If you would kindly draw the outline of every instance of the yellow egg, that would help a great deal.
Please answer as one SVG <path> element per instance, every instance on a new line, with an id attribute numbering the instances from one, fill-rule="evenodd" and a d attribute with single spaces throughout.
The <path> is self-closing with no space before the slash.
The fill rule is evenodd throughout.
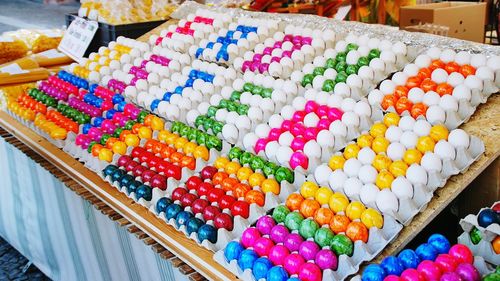
<path id="1" fill-rule="evenodd" d="M 127 149 L 127 145 L 123 142 L 121 141 L 117 141 L 113 144 L 112 149 L 112 151 L 117 154 L 123 155 L 125 154 Z"/>
<path id="2" fill-rule="evenodd" d="M 363 203 L 362 203 L 359 201 L 352 201 L 347 207 L 345 213 L 346 211 L 346 215 L 351 221 L 354 220 L 359 219 L 364 211 L 366 210 L 366 208 Z"/>
<path id="3" fill-rule="evenodd" d="M 394 179 L 394 177 L 391 173 L 386 170 L 383 170 L 377 175 L 375 183 L 379 189 L 390 188 L 392 183 Z"/>
<path id="4" fill-rule="evenodd" d="M 381 171 L 389 168 L 392 163 L 392 161 L 389 157 L 384 154 L 380 154 L 376 155 L 372 163 L 372 165 L 376 170 L 380 172 Z"/>
<path id="5" fill-rule="evenodd" d="M 400 120 L 400 116 L 397 114 L 393 112 L 391 112 L 384 115 L 383 122 L 386 127 L 390 127 L 391 125 L 398 126 Z"/>
<path id="6" fill-rule="evenodd" d="M 183 137 L 178 137 L 180 138 L 177 138 L 174 144 L 174 147 L 178 150 L 183 148 L 185 144 L 186 144 L 190 141 L 188 139 Z"/>
<path id="7" fill-rule="evenodd" d="M 113 157 L 113 152 L 109 149 L 105 148 L 101 148 L 98 155 L 99 160 L 109 162 L 111 162 Z"/>
<path id="8" fill-rule="evenodd" d="M 381 214 L 376 210 L 371 208 L 367 208 L 361 215 L 361 219 L 362 223 L 368 228 L 375 227 L 379 229 L 383 228 L 384 220 Z"/>
<path id="9" fill-rule="evenodd" d="M 250 186 L 254 187 L 257 186 L 261 186 L 262 183 L 265 179 L 264 175 L 259 173 L 253 173 L 249 178 L 249 182 Z"/>
<path id="10" fill-rule="evenodd" d="M 253 174 L 253 170 L 251 168 L 247 167 L 242 167 L 238 170 L 237 175 L 237 177 L 239 181 L 241 181 L 248 180 L 251 175 Z"/>
<path id="11" fill-rule="evenodd" d="M 329 202 L 329 206 L 331 210 L 335 213 L 342 212 L 344 212 L 349 204 L 349 200 L 348 199 L 344 194 L 340 193 L 334 193 L 330 198 Z"/>
<path id="12" fill-rule="evenodd" d="M 333 191 L 330 188 L 326 187 L 321 187 L 316 191 L 315 195 L 315 199 L 322 205 L 324 204 L 328 204 L 331 196 L 333 195 Z"/>
<path id="13" fill-rule="evenodd" d="M 193 154 L 198 145 L 195 143 L 191 142 L 187 142 L 183 147 L 182 149 L 183 149 L 184 154 L 188 155 L 189 154 Z"/>
<path id="14" fill-rule="evenodd" d="M 305 198 L 313 198 L 316 194 L 316 193 L 319 188 L 317 184 L 313 182 L 307 181 L 303 183 L 300 190 L 301 195 Z"/>
<path id="15" fill-rule="evenodd" d="M 383 152 L 385 153 L 387 151 L 387 147 L 388 147 L 390 143 L 389 142 L 385 137 L 375 137 L 372 143 L 372 149 L 376 154 Z"/>
<path id="16" fill-rule="evenodd" d="M 335 155 L 331 157 L 329 161 L 329 166 L 332 170 L 343 169 L 344 164 L 346 160 L 342 155 Z"/>
<path id="17" fill-rule="evenodd" d="M 274 179 L 266 179 L 262 182 L 261 186 L 261 190 L 265 193 L 270 192 L 277 195 L 280 193 L 280 186 L 276 180 Z"/>
<path id="18" fill-rule="evenodd" d="M 447 140 L 449 134 L 449 130 L 443 125 L 435 125 L 431 127 L 431 128 L 429 136 L 436 142 L 437 142 L 440 140 Z"/>
<path id="19" fill-rule="evenodd" d="M 368 134 L 364 134 L 359 137 L 358 136 L 357 143 L 360 148 L 368 147 L 370 147 L 372 146 L 373 136 L 372 136 Z"/>
<path id="20" fill-rule="evenodd" d="M 138 137 L 134 134 L 127 134 L 125 138 L 125 143 L 128 147 L 129 146 L 135 147 L 139 145 L 140 141 L 139 137 Z"/>
<path id="21" fill-rule="evenodd" d="M 372 135 L 374 137 L 384 137 L 387 129 L 386 125 L 385 125 L 382 123 L 375 123 L 370 129 L 370 135 Z"/>
<path id="22" fill-rule="evenodd" d="M 164 121 L 160 118 L 156 116 L 152 118 L 151 125 L 151 129 L 156 130 L 160 130 L 164 128 Z"/>
<path id="23" fill-rule="evenodd" d="M 66 129 L 62 128 L 56 128 L 52 130 L 51 129 L 50 134 L 51 138 L 58 140 L 62 140 L 66 138 L 67 134 L 67 133 Z"/>
<path id="24" fill-rule="evenodd" d="M 149 127 L 143 126 L 139 128 L 138 132 L 138 136 L 142 139 L 151 139 L 152 137 L 152 131 Z"/>
<path id="25" fill-rule="evenodd" d="M 360 150 L 360 148 L 357 144 L 353 143 L 352 143 L 350 144 L 349 144 L 345 147 L 343 155 L 344 155 L 345 159 L 356 158 Z"/>
<path id="26" fill-rule="evenodd" d="M 430 151 L 432 152 L 434 149 L 435 145 L 435 141 L 429 136 L 423 136 L 419 138 L 417 142 L 416 147 L 420 152 L 424 153 Z"/>
<path id="27" fill-rule="evenodd" d="M 214 163 L 214 167 L 218 169 L 222 169 L 231 161 L 228 158 L 224 157 L 220 157 L 216 159 Z"/>
<path id="28" fill-rule="evenodd" d="M 422 154 L 419 150 L 415 149 L 408 149 L 405 153 L 403 157 L 403 160 L 409 165 L 411 165 L 415 163 L 419 164 L 422 158 Z"/>
<path id="29" fill-rule="evenodd" d="M 231 174 L 236 174 L 241 167 L 241 165 L 237 162 L 232 161 L 228 163 L 227 163 L 224 169 L 225 169 L 226 173 Z"/>
<path id="30" fill-rule="evenodd" d="M 205 146 L 197 146 L 193 154 L 194 157 L 196 158 L 200 158 L 206 161 L 210 160 L 209 159 L 210 154 L 208 150 Z"/>
<path id="31" fill-rule="evenodd" d="M 180 137 L 178 136 L 180 135 L 178 135 L 174 133 L 171 133 L 167 135 L 165 141 L 168 144 L 174 144 L 175 140 Z"/>
<path id="32" fill-rule="evenodd" d="M 389 171 L 395 176 L 393 177 L 404 176 L 405 176 L 408 168 L 408 166 L 405 162 L 401 160 L 396 160 L 398 161 L 394 161 L 389 167 Z"/>

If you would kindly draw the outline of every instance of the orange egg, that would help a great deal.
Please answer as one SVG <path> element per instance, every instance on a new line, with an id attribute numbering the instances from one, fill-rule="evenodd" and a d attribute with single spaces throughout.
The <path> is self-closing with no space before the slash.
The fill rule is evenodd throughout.
<path id="1" fill-rule="evenodd" d="M 432 71 L 438 68 L 443 68 L 445 67 L 445 63 L 438 59 L 432 61 L 430 66 L 429 67 L 430 70 Z"/>
<path id="2" fill-rule="evenodd" d="M 223 180 L 221 186 L 224 190 L 229 191 L 234 189 L 236 185 L 240 184 L 240 183 L 237 179 L 229 177 L 228 177 L 224 179 Z"/>
<path id="3" fill-rule="evenodd" d="M 461 65 L 459 72 L 465 77 L 467 77 L 469 75 L 474 75 L 476 71 L 476 70 L 473 66 L 469 65 L 463 65 L 462 67 Z"/>
<path id="4" fill-rule="evenodd" d="M 132 133 L 136 134 L 140 131 L 138 130 L 143 127 L 143 124 L 137 123 L 133 125 L 132 128 Z"/>
<path id="5" fill-rule="evenodd" d="M 387 95 L 385 95 L 381 103 L 381 108 L 382 106 L 383 110 L 388 110 L 389 107 L 391 107 L 395 106 L 397 100 L 395 96 L 391 94 Z"/>
<path id="6" fill-rule="evenodd" d="M 430 79 L 431 78 L 425 78 L 420 85 L 420 88 L 425 92 L 431 91 L 435 91 L 437 87 L 437 83 Z"/>
<path id="7" fill-rule="evenodd" d="M 132 132 L 129 130 L 124 130 L 120 133 L 119 138 L 121 141 L 125 141 L 127 135 L 131 134 Z"/>
<path id="8" fill-rule="evenodd" d="M 166 158 L 170 158 L 171 154 L 177 151 L 174 148 L 169 146 L 165 146 L 160 153 L 161 157 Z"/>
<path id="9" fill-rule="evenodd" d="M 144 146 L 147 149 L 145 150 L 149 150 L 151 151 L 153 147 L 157 142 L 158 141 L 154 140 L 150 139 L 151 140 L 147 140 Z"/>
<path id="10" fill-rule="evenodd" d="M 423 80 L 427 78 L 430 78 L 431 76 L 431 72 L 429 68 L 421 68 L 418 72 L 417 76 L 421 79 Z"/>
<path id="11" fill-rule="evenodd" d="M 234 188 L 233 193 L 237 198 L 244 198 L 247 193 L 253 189 L 247 184 L 242 183 L 238 183 Z"/>
<path id="12" fill-rule="evenodd" d="M 428 107 L 425 104 L 421 103 L 417 103 L 413 105 L 410 112 L 412 117 L 416 119 L 417 117 L 421 116 L 425 116 L 426 112 Z"/>
<path id="13" fill-rule="evenodd" d="M 222 184 L 223 180 L 229 177 L 229 175 L 225 172 L 218 172 L 216 173 L 215 173 L 212 179 L 212 183 L 215 185 L 218 185 Z"/>
<path id="14" fill-rule="evenodd" d="M 100 150 L 104 147 L 100 144 L 94 144 L 91 149 L 91 153 L 94 157 L 98 157 Z"/>
<path id="15" fill-rule="evenodd" d="M 265 201 L 265 197 L 263 193 L 259 191 L 255 190 L 250 190 L 245 196 L 245 201 L 246 201 L 251 204 L 254 203 L 262 207 L 263 206 L 264 206 Z"/>
<path id="16" fill-rule="evenodd" d="M 308 218 L 309 217 L 313 217 L 316 211 L 321 207 L 319 203 L 316 200 L 312 199 L 306 199 L 301 203 L 300 210 L 300 211 L 304 217 Z"/>
<path id="17" fill-rule="evenodd" d="M 107 139 L 106 144 L 105 146 L 107 147 L 105 148 L 112 149 L 113 145 L 116 141 L 120 141 L 119 140 L 118 138 L 111 137 Z"/>
<path id="18" fill-rule="evenodd" d="M 460 68 L 460 64 L 459 66 L 456 62 L 452 61 L 453 62 L 448 62 L 444 67 L 445 70 L 450 74 L 454 72 L 459 72 Z"/>
<path id="19" fill-rule="evenodd" d="M 493 241 L 492 240 L 492 244 L 494 251 L 497 255 L 500 254 L 500 236 L 497 235 Z"/>
<path id="20" fill-rule="evenodd" d="M 183 156 L 180 163 L 182 167 L 185 167 L 191 170 L 194 170 L 196 167 L 196 161 L 193 157 L 189 156 Z"/>
<path id="21" fill-rule="evenodd" d="M 149 125 L 152 130 L 160 130 L 164 128 L 164 121 L 160 118 L 156 116 L 152 119 L 152 120 L 150 125 Z"/>
<path id="22" fill-rule="evenodd" d="M 404 86 L 399 85 L 397 86 L 396 86 L 394 91 L 394 95 L 398 100 L 401 97 L 407 97 L 409 89 L 408 88 Z"/>
<path id="23" fill-rule="evenodd" d="M 126 154 L 127 149 L 127 145 L 122 141 L 118 141 L 114 143 L 112 147 L 112 151 L 116 154 L 118 154 L 122 155 Z"/>
<path id="24" fill-rule="evenodd" d="M 180 163 L 181 159 L 185 155 L 177 151 L 173 151 L 175 152 L 171 153 L 170 158 L 170 162 L 175 163 Z"/>
<path id="25" fill-rule="evenodd" d="M 365 242 L 363 243 L 367 243 L 368 239 L 368 230 L 364 224 L 360 222 L 356 221 L 352 221 L 347 227 L 346 232 L 346 236 L 347 236 L 353 241 L 357 241 L 359 240 Z"/>
<path id="26" fill-rule="evenodd" d="M 350 223 L 351 222 L 347 216 L 338 214 L 336 215 L 334 215 L 330 223 L 330 228 L 335 234 L 344 233 L 346 232 L 347 228 Z"/>
<path id="27" fill-rule="evenodd" d="M 334 215 L 333 211 L 328 208 L 321 208 L 317 210 L 314 216 L 315 221 L 321 226 L 322 225 L 329 225 Z"/>
<path id="28" fill-rule="evenodd" d="M 449 95 L 451 95 L 453 91 L 453 87 L 447 83 L 442 83 L 437 86 L 436 91 L 440 96 Z"/>
<path id="29" fill-rule="evenodd" d="M 396 112 L 401 115 L 402 113 L 406 111 L 410 111 L 413 105 L 413 103 L 406 97 L 402 97 L 398 99 L 395 106 Z"/>
<path id="30" fill-rule="evenodd" d="M 161 152 L 161 151 L 166 145 L 159 142 L 157 142 L 152 148 L 152 152 L 155 154 L 157 154 Z"/>
<path id="31" fill-rule="evenodd" d="M 409 89 L 417 87 L 419 87 L 422 81 L 418 76 L 412 76 L 407 79 L 406 86 Z"/>
<path id="32" fill-rule="evenodd" d="M 304 200 L 304 197 L 301 195 L 297 193 L 293 193 L 287 197 L 285 204 L 291 211 L 295 211 L 300 209 L 301 204 Z"/>
<path id="33" fill-rule="evenodd" d="M 152 121 L 155 116 L 151 114 L 147 115 L 144 119 L 144 125 L 149 126 L 150 126 Z"/>

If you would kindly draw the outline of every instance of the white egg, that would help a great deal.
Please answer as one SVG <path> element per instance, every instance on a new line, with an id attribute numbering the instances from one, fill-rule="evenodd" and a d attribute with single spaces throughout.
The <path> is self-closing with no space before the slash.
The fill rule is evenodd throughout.
<path id="1" fill-rule="evenodd" d="M 427 173 L 423 167 L 418 164 L 413 164 L 407 169 L 406 173 L 406 177 L 411 183 L 415 185 L 418 184 L 426 185 L 427 183 Z"/>
<path id="2" fill-rule="evenodd" d="M 345 137 L 347 134 L 347 129 L 346 124 L 339 120 L 336 120 L 330 124 L 329 130 L 336 136 L 340 136 Z"/>
<path id="3" fill-rule="evenodd" d="M 483 88 L 483 82 L 475 75 L 470 75 L 466 77 L 465 82 L 465 86 L 466 84 L 469 88 L 474 89 L 482 90 Z"/>
<path id="4" fill-rule="evenodd" d="M 370 61 L 369 66 L 376 71 L 384 71 L 385 69 L 385 63 L 382 59 L 378 58 L 375 58 Z"/>
<path id="5" fill-rule="evenodd" d="M 416 135 L 421 136 L 425 136 L 429 135 L 431 128 L 431 124 L 425 120 L 417 120 L 415 123 L 413 130 Z"/>
<path id="6" fill-rule="evenodd" d="M 444 83 L 446 82 L 448 78 L 448 74 L 445 70 L 441 68 L 438 68 L 434 70 L 431 75 L 431 79 L 435 82 L 439 84 Z"/>
<path id="7" fill-rule="evenodd" d="M 373 161 L 376 155 L 374 151 L 369 147 L 363 147 L 358 153 L 357 157 L 360 162 L 364 165 L 370 165 Z"/>
<path id="8" fill-rule="evenodd" d="M 352 50 L 348 52 L 346 58 L 346 63 L 349 65 L 356 65 L 360 57 L 360 55 L 358 51 L 356 50 Z"/>
<path id="9" fill-rule="evenodd" d="M 404 72 L 395 72 L 391 79 L 396 85 L 400 85 L 402 86 L 406 84 L 408 78 L 408 74 L 407 74 Z"/>
<path id="10" fill-rule="evenodd" d="M 332 171 L 328 165 L 324 164 L 322 164 L 315 169 L 314 176 L 315 179 L 318 184 L 323 186 L 328 184 L 329 175 L 333 172 Z"/>
<path id="11" fill-rule="evenodd" d="M 392 80 L 385 80 L 380 84 L 379 88 L 382 93 L 386 95 L 391 94 L 394 92 L 396 85 Z"/>
<path id="12" fill-rule="evenodd" d="M 323 75 L 326 79 L 329 79 L 334 80 L 337 74 L 336 70 L 331 68 L 327 68 L 329 69 L 326 69 Z"/>
<path id="13" fill-rule="evenodd" d="M 495 55 L 495 56 L 490 57 L 487 62 L 487 66 L 494 71 L 496 71 L 500 69 L 500 56 Z"/>
<path id="14" fill-rule="evenodd" d="M 293 154 L 293 150 L 290 147 L 286 146 L 281 146 L 276 152 L 276 157 L 278 162 L 283 165 L 289 161 L 292 154 Z"/>
<path id="15" fill-rule="evenodd" d="M 442 164 L 441 160 L 438 155 L 432 152 L 426 152 L 422 158 L 421 162 L 421 166 L 426 170 L 430 172 L 440 172 L 442 168 Z"/>
<path id="16" fill-rule="evenodd" d="M 429 92 L 425 93 L 422 101 L 425 105 L 430 106 L 434 105 L 438 105 L 440 101 L 440 95 L 437 93 L 433 91 L 427 91 Z"/>
<path id="17" fill-rule="evenodd" d="M 263 111 L 260 108 L 256 107 L 250 107 L 247 114 L 249 118 L 255 122 L 256 123 L 258 123 L 262 122 L 264 115 Z"/>
<path id="18" fill-rule="evenodd" d="M 398 142 L 394 142 L 390 144 L 387 149 L 387 155 L 390 159 L 394 161 L 402 159 L 406 150 L 405 146 L 402 144 Z"/>
<path id="19" fill-rule="evenodd" d="M 383 189 L 377 194 L 376 203 L 377 207 L 381 212 L 386 213 L 397 212 L 399 208 L 399 203 L 397 198 L 395 195 L 391 190 L 387 189 Z"/>
<path id="20" fill-rule="evenodd" d="M 341 106 L 342 111 L 346 112 L 349 111 L 353 111 L 355 107 L 356 103 L 357 102 L 353 99 L 351 98 L 347 98 L 342 101 Z"/>
<path id="21" fill-rule="evenodd" d="M 249 133 L 245 135 L 243 139 L 243 145 L 245 149 L 249 151 L 254 152 L 254 146 L 258 139 L 258 137 L 256 134 L 252 133 Z"/>
<path id="22" fill-rule="evenodd" d="M 463 100 L 470 101 L 471 97 L 472 97 L 472 93 L 470 88 L 463 84 L 460 84 L 453 89 L 452 96 L 456 98 L 458 101 Z"/>
<path id="23" fill-rule="evenodd" d="M 486 65 L 487 61 L 487 59 L 485 55 L 483 54 L 473 54 L 471 57 L 471 61 L 470 63 L 473 67 L 478 68 L 482 66 Z"/>
<path id="24" fill-rule="evenodd" d="M 431 64 L 432 60 L 432 58 L 430 56 L 426 55 L 419 55 L 415 60 L 415 64 L 420 68 L 424 68 L 429 66 Z"/>
<path id="25" fill-rule="evenodd" d="M 279 137 L 278 141 L 281 146 L 290 146 L 292 142 L 294 137 L 289 131 L 284 131 Z"/>
<path id="26" fill-rule="evenodd" d="M 272 142 L 268 142 L 265 147 L 265 153 L 266 155 L 269 159 L 273 159 L 275 156 L 277 152 L 277 151 L 280 147 L 279 143 L 276 141 L 270 141 Z"/>
<path id="27" fill-rule="evenodd" d="M 292 104 L 295 109 L 301 111 L 299 110 L 304 110 L 305 106 L 305 105 L 307 102 L 307 100 L 303 97 L 299 97 L 301 96 L 297 97 L 293 100 Z"/>
<path id="28" fill-rule="evenodd" d="M 410 89 L 408 93 L 408 99 L 413 103 L 419 103 L 423 101 L 424 94 L 425 94 L 423 90 L 422 89 L 418 87 L 413 87 L 415 88 Z"/>
<path id="29" fill-rule="evenodd" d="M 286 105 L 281 109 L 281 113 L 280 113 L 283 119 L 284 118 L 286 120 L 290 120 L 295 112 L 296 111 L 294 107 L 290 105 Z"/>
<path id="30" fill-rule="evenodd" d="M 228 112 L 227 109 L 223 109 L 225 108 L 221 109 L 217 110 L 217 111 L 215 115 L 215 119 L 220 122 L 225 122 Z"/>
<path id="31" fill-rule="evenodd" d="M 235 125 L 231 124 L 225 124 L 223 127 L 222 131 L 222 135 L 225 140 L 231 143 L 235 143 L 237 141 L 238 137 L 238 130 Z"/>
<path id="32" fill-rule="evenodd" d="M 448 140 L 450 144 L 451 144 L 455 147 L 460 148 L 458 147 L 467 148 L 469 145 L 470 140 L 469 136 L 464 130 L 460 129 L 454 129 L 449 133 Z"/>
<path id="33" fill-rule="evenodd" d="M 391 142 L 391 143 L 395 142 L 399 142 L 403 133 L 403 129 L 398 126 L 391 126 L 386 130 L 385 134 L 385 138 Z"/>
<path id="34" fill-rule="evenodd" d="M 487 66 L 482 66 L 478 68 L 477 69 L 475 75 L 479 78 L 483 80 L 488 80 L 493 81 L 495 75 L 491 68 Z"/>
<path id="35" fill-rule="evenodd" d="M 392 51 L 396 54 L 406 55 L 407 53 L 407 48 L 405 44 L 399 41 L 395 43 L 394 44 L 392 47 Z"/>
<path id="36" fill-rule="evenodd" d="M 352 74 L 347 77 L 346 82 L 347 85 L 352 88 L 361 88 L 362 86 L 362 79 L 356 74 Z"/>
<path id="37" fill-rule="evenodd" d="M 433 59 L 439 59 L 439 58 L 441 54 L 441 49 L 437 47 L 432 47 L 427 50 L 426 54 Z"/>
<path id="38" fill-rule="evenodd" d="M 320 158 L 321 156 L 321 148 L 319 144 L 314 140 L 310 140 L 304 145 L 304 149 L 303 150 L 305 155 L 309 158 Z"/>
<path id="39" fill-rule="evenodd" d="M 249 117 L 244 115 L 241 115 L 237 117 L 235 125 L 236 124 L 237 124 L 239 129 L 250 130 L 251 128 L 251 122 Z"/>
<path id="40" fill-rule="evenodd" d="M 321 91 L 317 93 L 315 98 L 314 100 L 320 105 L 327 105 L 330 94 L 327 93 L 323 91 Z"/>
<path id="41" fill-rule="evenodd" d="M 368 100 L 371 106 L 372 105 L 380 105 L 381 101 L 382 102 L 384 95 L 379 89 L 375 89 L 371 91 L 368 96 Z"/>
<path id="42" fill-rule="evenodd" d="M 318 144 L 322 146 L 323 147 L 333 147 L 334 145 L 334 137 L 333 133 L 328 130 L 322 130 L 318 133 L 317 138 Z"/>
<path id="43" fill-rule="evenodd" d="M 394 64 L 396 61 L 396 57 L 395 53 L 390 50 L 383 50 L 380 54 L 380 59 L 387 63 L 389 63 Z"/>
<path id="44" fill-rule="evenodd" d="M 304 74 L 312 74 L 314 70 L 315 66 L 311 63 L 307 63 L 309 64 L 304 65 L 303 70 Z"/>
<path id="45" fill-rule="evenodd" d="M 398 124 L 399 129 L 400 128 L 404 131 L 412 131 L 416 121 L 415 120 L 415 119 L 410 116 L 402 116 Z"/>
<path id="46" fill-rule="evenodd" d="M 337 51 L 333 49 L 329 48 L 331 49 L 326 49 L 323 55 L 326 59 L 333 58 L 335 58 L 337 54 Z"/>
<path id="47" fill-rule="evenodd" d="M 357 102 L 354 108 L 354 111 L 357 115 L 362 116 L 370 117 L 371 113 L 371 108 L 369 104 L 365 101 L 360 101 L 358 102 Z"/>
<path id="48" fill-rule="evenodd" d="M 321 75 L 317 75 L 319 76 L 314 77 L 312 82 L 312 86 L 314 89 L 321 90 L 326 79 L 327 78 Z"/>
<path id="49" fill-rule="evenodd" d="M 314 100 L 316 95 L 318 92 L 318 90 L 314 89 L 310 89 L 306 90 L 303 96 L 304 99 L 307 100 Z"/>
<path id="50" fill-rule="evenodd" d="M 392 44 L 389 40 L 385 39 L 380 42 L 379 49 L 383 51 L 386 50 L 391 50 L 392 48 Z"/>
<path id="51" fill-rule="evenodd" d="M 374 72 L 372 68 L 368 66 L 363 66 L 359 68 L 358 72 L 358 76 L 363 79 L 372 80 L 374 79 Z"/>
<path id="52" fill-rule="evenodd" d="M 414 148 L 415 148 L 416 144 L 418 140 L 418 135 L 411 131 L 407 131 L 403 133 L 400 139 L 400 143 L 404 145 L 407 149 Z"/>
<path id="53" fill-rule="evenodd" d="M 329 186 L 334 190 L 340 190 L 343 188 L 344 184 L 348 177 L 347 176 L 341 169 L 340 169 L 333 171 L 329 176 Z"/>
<path id="54" fill-rule="evenodd" d="M 369 183 L 374 183 L 378 173 L 377 172 L 377 171 L 373 166 L 368 164 L 369 165 L 364 165 L 360 168 L 358 177 L 362 182 L 366 184 Z"/>
<path id="55" fill-rule="evenodd" d="M 413 192 L 414 192 L 412 184 L 408 179 L 402 176 L 399 176 L 392 182 L 391 187 L 392 192 L 400 199 L 411 199 L 413 196 Z"/>
<path id="56" fill-rule="evenodd" d="M 257 95 L 252 95 L 251 100 L 250 98 L 250 103 L 251 107 L 258 107 L 260 104 L 263 98 L 261 97 L 263 96 Z"/>
<path id="57" fill-rule="evenodd" d="M 370 49 L 378 49 L 380 44 L 380 39 L 376 38 L 371 38 L 368 40 L 368 44 L 367 44 Z"/>
<path id="58" fill-rule="evenodd" d="M 433 105 L 429 107 L 426 112 L 426 117 L 428 121 L 432 124 L 440 124 L 444 123 L 446 119 L 446 115 L 445 110 L 441 107 L 437 105 Z"/>
<path id="59" fill-rule="evenodd" d="M 283 72 L 283 68 L 281 64 L 277 62 L 272 62 L 269 66 L 268 71 L 270 75 L 275 77 L 279 77 L 281 76 Z"/>
<path id="60" fill-rule="evenodd" d="M 269 134 L 269 132 L 271 128 L 266 124 L 260 124 L 256 126 L 255 131 L 256 135 L 260 138 L 266 138 Z"/>
<path id="61" fill-rule="evenodd" d="M 350 177 L 357 177 L 360 169 L 362 165 L 360 161 L 358 159 L 354 158 L 350 158 L 344 163 L 344 167 L 343 168 L 345 173 Z"/>
<path id="62" fill-rule="evenodd" d="M 279 128 L 283 122 L 284 121 L 283 117 L 278 114 L 273 114 L 269 119 L 268 123 L 271 128 Z"/>
<path id="63" fill-rule="evenodd" d="M 440 55 L 440 60 L 444 62 L 445 63 L 447 63 L 455 60 L 456 52 L 450 49 L 445 49 Z"/>
<path id="64" fill-rule="evenodd" d="M 365 205 L 372 204 L 376 202 L 377 195 L 380 191 L 380 190 L 376 185 L 372 184 L 365 184 L 360 190 L 360 199 Z"/>
<path id="65" fill-rule="evenodd" d="M 453 87 L 455 87 L 463 83 L 465 80 L 464 76 L 460 73 L 456 72 L 452 72 L 448 77 L 447 83 L 451 85 Z"/>
<path id="66" fill-rule="evenodd" d="M 226 117 L 226 122 L 232 124 L 236 124 L 238 116 L 237 112 L 229 112 Z"/>
<path id="67" fill-rule="evenodd" d="M 442 159 L 455 159 L 456 153 L 455 149 L 448 141 L 444 140 L 439 140 L 441 141 L 437 142 L 434 148 L 434 153 L 440 157 Z"/>
<path id="68" fill-rule="evenodd" d="M 471 56 L 468 52 L 464 51 L 459 51 L 455 56 L 455 62 L 460 65 L 470 64 Z"/>
<path id="69" fill-rule="evenodd" d="M 419 71 L 419 67 L 415 64 L 411 63 L 412 64 L 408 64 L 404 67 L 403 72 L 407 74 L 409 76 L 415 76 L 417 75 Z"/>
<path id="70" fill-rule="evenodd" d="M 361 56 L 365 57 L 366 55 L 367 57 L 370 51 L 369 47 L 360 45 L 358 49 L 359 50 L 357 50 L 360 55 Z"/>
<path id="71" fill-rule="evenodd" d="M 451 95 L 445 95 L 441 97 L 441 99 L 439 105 L 441 107 L 446 111 L 458 111 L 458 102 L 456 98 Z"/>
<path id="72" fill-rule="evenodd" d="M 350 126 L 358 127 L 360 123 L 360 119 L 358 115 L 355 113 L 351 111 L 347 112 L 344 112 L 341 119 L 344 124 L 345 122 L 345 125 Z"/>
<path id="73" fill-rule="evenodd" d="M 349 97 L 351 93 L 350 87 L 345 83 L 344 82 L 340 82 L 335 85 L 334 90 L 335 95 L 330 96 L 332 97 L 338 95 L 341 97 Z"/>
<path id="74" fill-rule="evenodd" d="M 345 193 L 347 197 L 351 198 L 353 197 L 357 197 L 360 193 L 361 187 L 362 189 L 363 183 L 357 178 L 350 177 L 352 178 L 348 178 L 344 183 L 344 193 Z"/>
<path id="75" fill-rule="evenodd" d="M 268 98 L 264 98 L 259 106 L 265 113 L 271 113 L 275 111 L 275 104 L 272 99 Z"/>

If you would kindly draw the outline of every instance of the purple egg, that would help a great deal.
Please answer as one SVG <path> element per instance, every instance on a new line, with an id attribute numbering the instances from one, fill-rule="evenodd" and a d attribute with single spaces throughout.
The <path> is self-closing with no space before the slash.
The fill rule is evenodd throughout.
<path id="1" fill-rule="evenodd" d="M 462 279 L 464 281 L 479 281 L 480 279 L 480 275 L 476 268 L 471 264 L 467 263 L 463 263 L 458 265 L 455 271 Z"/>
<path id="2" fill-rule="evenodd" d="M 276 223 L 272 217 L 268 216 L 264 216 L 260 218 L 259 218 L 256 224 L 256 227 L 262 235 L 267 235 L 271 233 L 271 231 L 276 224 Z"/>
<path id="3" fill-rule="evenodd" d="M 269 63 L 261 63 L 259 67 L 259 71 L 260 73 L 264 73 L 264 72 L 268 71 L 269 67 Z"/>
<path id="4" fill-rule="evenodd" d="M 284 242 L 284 244 L 290 251 L 291 252 L 298 251 L 301 244 L 304 240 L 303 239 L 299 234 L 295 233 L 290 233 L 286 238 Z"/>
<path id="5" fill-rule="evenodd" d="M 313 241 L 304 241 L 299 247 L 299 254 L 303 256 L 306 260 L 310 261 L 315 259 L 316 255 L 319 251 L 320 249 L 318 245 Z"/>
<path id="6" fill-rule="evenodd" d="M 321 249 L 316 255 L 315 259 L 315 263 L 323 270 L 329 269 L 334 270 L 336 270 L 338 266 L 338 260 L 336 255 L 331 250 L 327 249 Z"/>
<path id="7" fill-rule="evenodd" d="M 271 229 L 270 236 L 271 240 L 272 240 L 276 243 L 283 243 L 288 235 L 289 235 L 289 230 L 283 225 L 276 225 Z"/>
<path id="8" fill-rule="evenodd" d="M 461 276 L 454 272 L 446 272 L 441 276 L 440 281 L 462 281 Z"/>

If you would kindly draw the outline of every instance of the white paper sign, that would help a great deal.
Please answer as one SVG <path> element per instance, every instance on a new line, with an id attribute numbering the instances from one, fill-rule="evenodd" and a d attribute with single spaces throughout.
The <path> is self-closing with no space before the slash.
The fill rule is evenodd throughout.
<path id="1" fill-rule="evenodd" d="M 58 49 L 70 57 L 78 62 L 81 62 L 85 52 L 90 44 L 98 28 L 98 23 L 94 21 L 90 21 L 79 17 L 75 17 L 75 19 L 70 25 L 64 35 L 58 47 Z"/>
<path id="2" fill-rule="evenodd" d="M 58 58 L 65 57 L 65 54 L 64 54 L 60 52 L 55 49 L 51 49 L 49 50 L 35 54 L 38 56 L 41 56 L 46 57 L 50 59 L 54 58 Z"/>
<path id="3" fill-rule="evenodd" d="M 8 73 L 13 75 L 18 74 L 27 73 L 30 71 L 27 71 L 21 68 L 17 63 L 12 63 L 14 64 L 10 64 L 1 68 L 0 67 L 0 72 L 4 73 Z"/>

